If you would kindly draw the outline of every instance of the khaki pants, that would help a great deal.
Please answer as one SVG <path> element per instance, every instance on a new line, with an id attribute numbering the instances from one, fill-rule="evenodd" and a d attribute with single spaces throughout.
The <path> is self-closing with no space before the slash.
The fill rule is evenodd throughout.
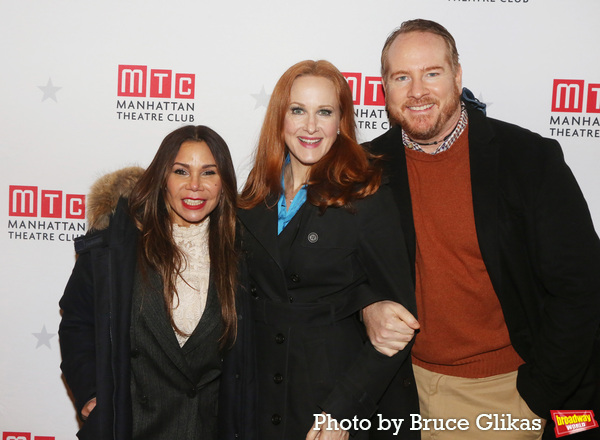
<path id="1" fill-rule="evenodd" d="M 414 372 L 419 396 L 421 420 L 417 415 L 412 415 L 412 428 L 421 430 L 422 440 L 526 440 L 537 440 L 541 438 L 546 421 L 533 413 L 517 392 L 516 383 L 517 372 L 513 372 L 484 378 L 464 378 L 434 373 L 414 365 Z"/>

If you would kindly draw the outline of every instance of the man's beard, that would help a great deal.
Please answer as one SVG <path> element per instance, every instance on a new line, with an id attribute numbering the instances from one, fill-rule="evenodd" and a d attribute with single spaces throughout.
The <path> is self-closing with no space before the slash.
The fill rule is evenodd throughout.
<path id="1" fill-rule="evenodd" d="M 412 140 L 416 140 L 426 141 L 441 136 L 441 133 L 447 123 L 452 117 L 460 106 L 460 92 L 455 85 L 452 98 L 443 108 L 435 121 L 427 123 L 427 121 L 431 121 L 429 116 L 405 118 L 401 111 L 388 107 L 388 111 L 392 124 L 399 124 Z M 422 101 L 409 100 L 406 104 L 402 104 L 402 108 L 409 106 L 419 106 L 433 103 L 435 105 L 439 104 L 438 100 L 425 99 Z"/>

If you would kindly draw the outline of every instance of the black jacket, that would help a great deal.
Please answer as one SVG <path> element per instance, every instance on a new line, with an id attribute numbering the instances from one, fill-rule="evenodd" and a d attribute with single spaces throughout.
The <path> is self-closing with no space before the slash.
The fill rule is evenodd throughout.
<path id="1" fill-rule="evenodd" d="M 469 125 L 468 130 L 472 193 L 476 230 L 481 253 L 493 286 L 500 302 L 513 346 L 525 363 L 519 368 L 517 387 L 522 397 L 537 415 L 549 419 L 551 409 L 594 409 L 599 413 L 598 393 L 600 306 L 600 244 L 585 201 L 577 182 L 565 162 L 559 144 L 520 127 L 490 118 L 468 106 Z M 406 162 L 400 127 L 396 126 L 370 143 L 372 153 L 385 155 L 390 185 L 401 213 L 401 221 L 414 273 L 415 249 L 416 243 Z"/>
<path id="2" fill-rule="evenodd" d="M 61 368 L 74 397 L 76 408 L 79 413 L 87 401 L 96 396 L 97 404 L 78 434 L 79 438 L 127 440 L 131 438 L 132 423 L 130 385 L 130 331 L 132 290 L 136 264 L 137 230 L 129 218 L 126 207 L 126 200 L 122 199 L 108 229 L 89 233 L 75 241 L 78 258 L 60 303 L 62 315 L 59 331 L 62 359 Z"/>
<path id="3" fill-rule="evenodd" d="M 394 409 L 386 417 L 402 418 L 418 411 L 415 389 L 407 349 L 390 358 L 379 353 L 368 343 L 357 312 L 372 302 L 387 299 L 397 300 L 415 314 L 414 290 L 402 234 L 398 227 L 399 218 L 388 188 L 382 188 L 378 193 L 354 203 L 355 213 L 339 208 L 329 208 L 321 215 L 317 207 L 306 203 L 278 238 L 277 229 L 277 209 L 261 204 L 250 210 L 241 210 L 237 213 L 244 230 L 241 235 L 243 253 L 248 266 L 250 299 L 256 330 L 261 405 L 257 414 L 261 438 L 304 438 L 313 421 L 313 415 L 325 411 L 337 419 L 368 418 L 374 415 L 381 397 L 392 381 L 398 375 L 395 401 Z"/>
<path id="4" fill-rule="evenodd" d="M 138 231 L 129 215 L 127 199 L 118 197 L 127 195 L 142 170 L 127 169 L 104 177 L 96 183 L 88 200 L 90 232 L 74 242 L 78 258 L 60 303 L 62 318 L 59 329 L 62 358 L 61 368 L 73 395 L 78 413 L 91 398 L 96 397 L 98 403 L 78 434 L 81 439 L 103 439 L 128 440 L 132 437 L 133 415 L 140 423 L 157 422 L 153 415 L 162 406 L 159 412 L 169 418 L 169 412 L 190 411 L 196 419 L 199 412 L 209 415 L 211 421 L 196 420 L 190 428 L 200 432 L 211 432 L 210 437 L 214 438 L 217 390 L 221 367 L 221 357 L 217 345 L 220 331 L 219 307 L 214 286 L 210 284 L 206 311 L 213 310 L 211 317 L 205 314 L 182 350 L 179 346 L 165 313 L 161 294 L 162 284 L 154 271 L 149 274 L 153 281 L 144 287 L 158 289 L 158 294 L 144 297 L 144 312 L 133 327 L 137 337 L 131 338 L 132 299 L 136 272 Z M 131 371 L 132 359 L 139 364 L 134 397 L 140 411 L 132 415 Z M 232 401 L 222 401 L 222 408 L 240 407 L 238 396 L 231 396 Z M 243 428 L 245 423 L 237 419 L 242 413 L 229 410 L 230 421 Z M 155 381 L 156 375 L 164 375 L 166 379 Z M 161 435 L 159 429 L 153 429 L 153 435 Z"/>

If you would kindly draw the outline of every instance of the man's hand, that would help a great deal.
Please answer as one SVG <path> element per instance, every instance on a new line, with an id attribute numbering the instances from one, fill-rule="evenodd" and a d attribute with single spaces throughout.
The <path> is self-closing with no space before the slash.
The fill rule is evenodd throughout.
<path id="1" fill-rule="evenodd" d="M 306 440 L 349 440 L 349 432 L 340 428 L 336 420 L 324 412 L 321 414 L 325 417 L 321 418 L 319 415 L 315 416 L 315 422 L 306 436 Z M 323 423 L 319 423 L 320 427 L 316 427 L 318 418 Z M 327 420 L 324 423 L 323 420 Z"/>
<path id="2" fill-rule="evenodd" d="M 411 313 L 400 304 L 395 302 L 386 300 L 373 303 L 363 309 L 363 321 L 366 327 L 367 333 L 373 346 L 380 352 L 388 356 L 392 356 L 404 349 L 414 336 L 416 330 L 420 328 L 419 323 Z"/>
<path id="3" fill-rule="evenodd" d="M 96 398 L 92 398 L 94 399 L 89 400 L 83 408 L 82 407 L 81 413 L 84 420 L 88 418 L 91 411 L 95 408 L 96 404 Z"/>

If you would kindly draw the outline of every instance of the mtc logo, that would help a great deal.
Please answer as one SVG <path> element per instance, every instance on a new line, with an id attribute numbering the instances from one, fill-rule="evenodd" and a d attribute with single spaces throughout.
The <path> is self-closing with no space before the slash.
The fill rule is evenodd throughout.
<path id="1" fill-rule="evenodd" d="M 571 80 L 555 79 L 553 84 L 552 107 L 552 112 L 568 112 L 579 113 L 583 112 L 584 102 L 586 103 L 586 113 L 600 113 L 600 84 L 595 84 L 589 83 L 587 89 L 587 101 L 584 96 L 586 89 L 584 80 Z"/>
<path id="2" fill-rule="evenodd" d="M 38 217 L 38 211 L 40 217 L 47 218 L 59 218 L 64 217 L 70 219 L 85 219 L 85 195 L 65 194 L 61 191 L 55 190 L 43 190 L 39 191 L 37 186 L 16 186 L 11 185 L 9 188 L 9 216 L 28 217 Z"/>
<path id="3" fill-rule="evenodd" d="M 174 75 L 172 70 L 158 69 L 150 69 L 149 75 L 147 66 L 139 65 L 118 65 L 118 96 L 135 97 L 165 98 L 186 99 L 193 99 L 195 88 L 195 74 L 190 74 L 176 73 Z"/>
<path id="4" fill-rule="evenodd" d="M 31 433 L 19 432 L 3 432 L 2 440 L 31 440 Z M 55 440 L 55 436 L 34 436 L 33 439 L 36 440 Z"/>
<path id="5" fill-rule="evenodd" d="M 362 105 L 385 106 L 385 101 L 381 77 L 375 76 L 364 76 L 364 82 L 362 73 L 341 72 L 346 79 L 352 92 L 353 101 L 354 105 Z M 362 92 L 364 88 L 364 97 Z"/>

